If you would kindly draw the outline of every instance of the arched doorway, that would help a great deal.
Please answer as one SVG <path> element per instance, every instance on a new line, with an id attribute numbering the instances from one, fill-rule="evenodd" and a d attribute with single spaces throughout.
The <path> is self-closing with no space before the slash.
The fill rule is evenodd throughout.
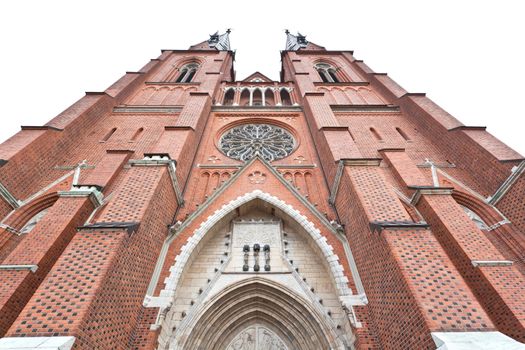
<path id="1" fill-rule="evenodd" d="M 305 221 L 305 217 L 284 202 L 266 193 L 256 190 L 234 200 L 207 219 L 193 235 L 190 242 L 176 259 L 166 283 L 170 288 L 162 291 L 161 295 L 173 295 L 173 302 L 162 318 L 162 328 L 159 339 L 159 349 L 234 349 L 242 345 L 241 349 L 352 349 L 354 337 L 349 317 L 341 302 L 341 297 L 352 293 L 339 276 L 342 270 L 337 257 L 312 223 Z"/>
<path id="2" fill-rule="evenodd" d="M 337 345 L 335 333 L 308 301 L 281 284 L 264 278 L 253 277 L 229 287 L 202 307 L 199 319 L 180 326 L 184 328 L 179 341 L 180 348 L 214 350 L 233 349 L 274 350 L 288 349 L 307 350 L 330 349 Z"/>

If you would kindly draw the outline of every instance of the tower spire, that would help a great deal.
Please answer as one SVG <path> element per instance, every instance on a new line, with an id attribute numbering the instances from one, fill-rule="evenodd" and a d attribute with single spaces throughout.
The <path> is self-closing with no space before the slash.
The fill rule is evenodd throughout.
<path id="1" fill-rule="evenodd" d="M 208 41 L 209 46 L 215 48 L 220 51 L 227 51 L 231 50 L 230 46 L 229 35 L 231 33 L 231 29 L 229 27 L 224 34 L 219 34 L 218 30 L 214 34 L 210 35 L 210 39 Z"/>
<path id="2" fill-rule="evenodd" d="M 287 35 L 286 46 L 285 50 L 290 51 L 295 51 L 304 48 L 308 45 L 308 41 L 306 40 L 306 36 L 298 32 L 297 35 L 295 35 L 291 34 L 289 30 L 287 29 L 286 28 L 285 33 Z"/>
<path id="3" fill-rule="evenodd" d="M 213 34 L 209 35 L 209 39 L 201 42 L 190 47 L 190 50 L 204 50 L 215 49 L 219 51 L 231 51 L 229 36 L 231 30 L 229 27 L 223 34 L 219 34 L 219 31 L 217 31 Z"/>

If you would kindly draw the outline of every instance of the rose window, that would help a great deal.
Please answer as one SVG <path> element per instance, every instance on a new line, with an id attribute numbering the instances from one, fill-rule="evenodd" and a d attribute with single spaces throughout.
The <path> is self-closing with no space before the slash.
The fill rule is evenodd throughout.
<path id="1" fill-rule="evenodd" d="M 226 155 L 231 158 L 246 161 L 258 155 L 267 161 L 272 161 L 284 158 L 293 152 L 295 145 L 295 141 L 292 135 L 284 129 L 273 125 L 263 124 L 246 124 L 229 129 L 219 140 L 219 149 Z"/>

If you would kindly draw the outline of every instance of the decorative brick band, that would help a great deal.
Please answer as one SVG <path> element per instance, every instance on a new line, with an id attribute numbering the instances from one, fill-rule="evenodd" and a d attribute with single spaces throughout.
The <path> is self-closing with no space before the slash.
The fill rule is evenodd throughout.
<path id="1" fill-rule="evenodd" d="M 360 82 L 358 81 L 354 81 L 352 82 L 313 82 L 314 86 L 369 86 L 370 84 L 370 82 L 364 81 Z"/>
<path id="2" fill-rule="evenodd" d="M 384 112 L 393 113 L 397 113 L 401 112 L 399 106 L 393 105 L 330 105 L 333 112 L 342 112 L 353 113 L 351 112 L 358 113 L 377 112 L 386 113 Z"/>
<path id="3" fill-rule="evenodd" d="M 169 114 L 180 113 L 182 110 L 182 106 L 127 106 L 125 107 L 114 107 L 113 110 L 114 113 L 148 113 Z"/>

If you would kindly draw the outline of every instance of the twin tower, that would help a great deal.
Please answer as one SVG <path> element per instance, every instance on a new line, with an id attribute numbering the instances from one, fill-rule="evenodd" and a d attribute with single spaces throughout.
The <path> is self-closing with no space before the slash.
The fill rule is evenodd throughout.
<path id="1" fill-rule="evenodd" d="M 164 50 L 137 72 L 128 72 L 104 92 L 90 92 L 44 126 L 27 126 L 0 146 L 0 349 L 228 349 L 258 350 L 383 349 L 525 349 L 525 255 L 524 158 L 478 126 L 465 126 L 421 93 L 408 93 L 385 73 L 376 73 L 350 51 L 332 51 L 308 41 L 305 36 L 286 33 L 286 49 L 282 51 L 280 81 L 273 81 L 257 71 L 243 80 L 236 80 L 228 31 L 184 50 Z"/>

